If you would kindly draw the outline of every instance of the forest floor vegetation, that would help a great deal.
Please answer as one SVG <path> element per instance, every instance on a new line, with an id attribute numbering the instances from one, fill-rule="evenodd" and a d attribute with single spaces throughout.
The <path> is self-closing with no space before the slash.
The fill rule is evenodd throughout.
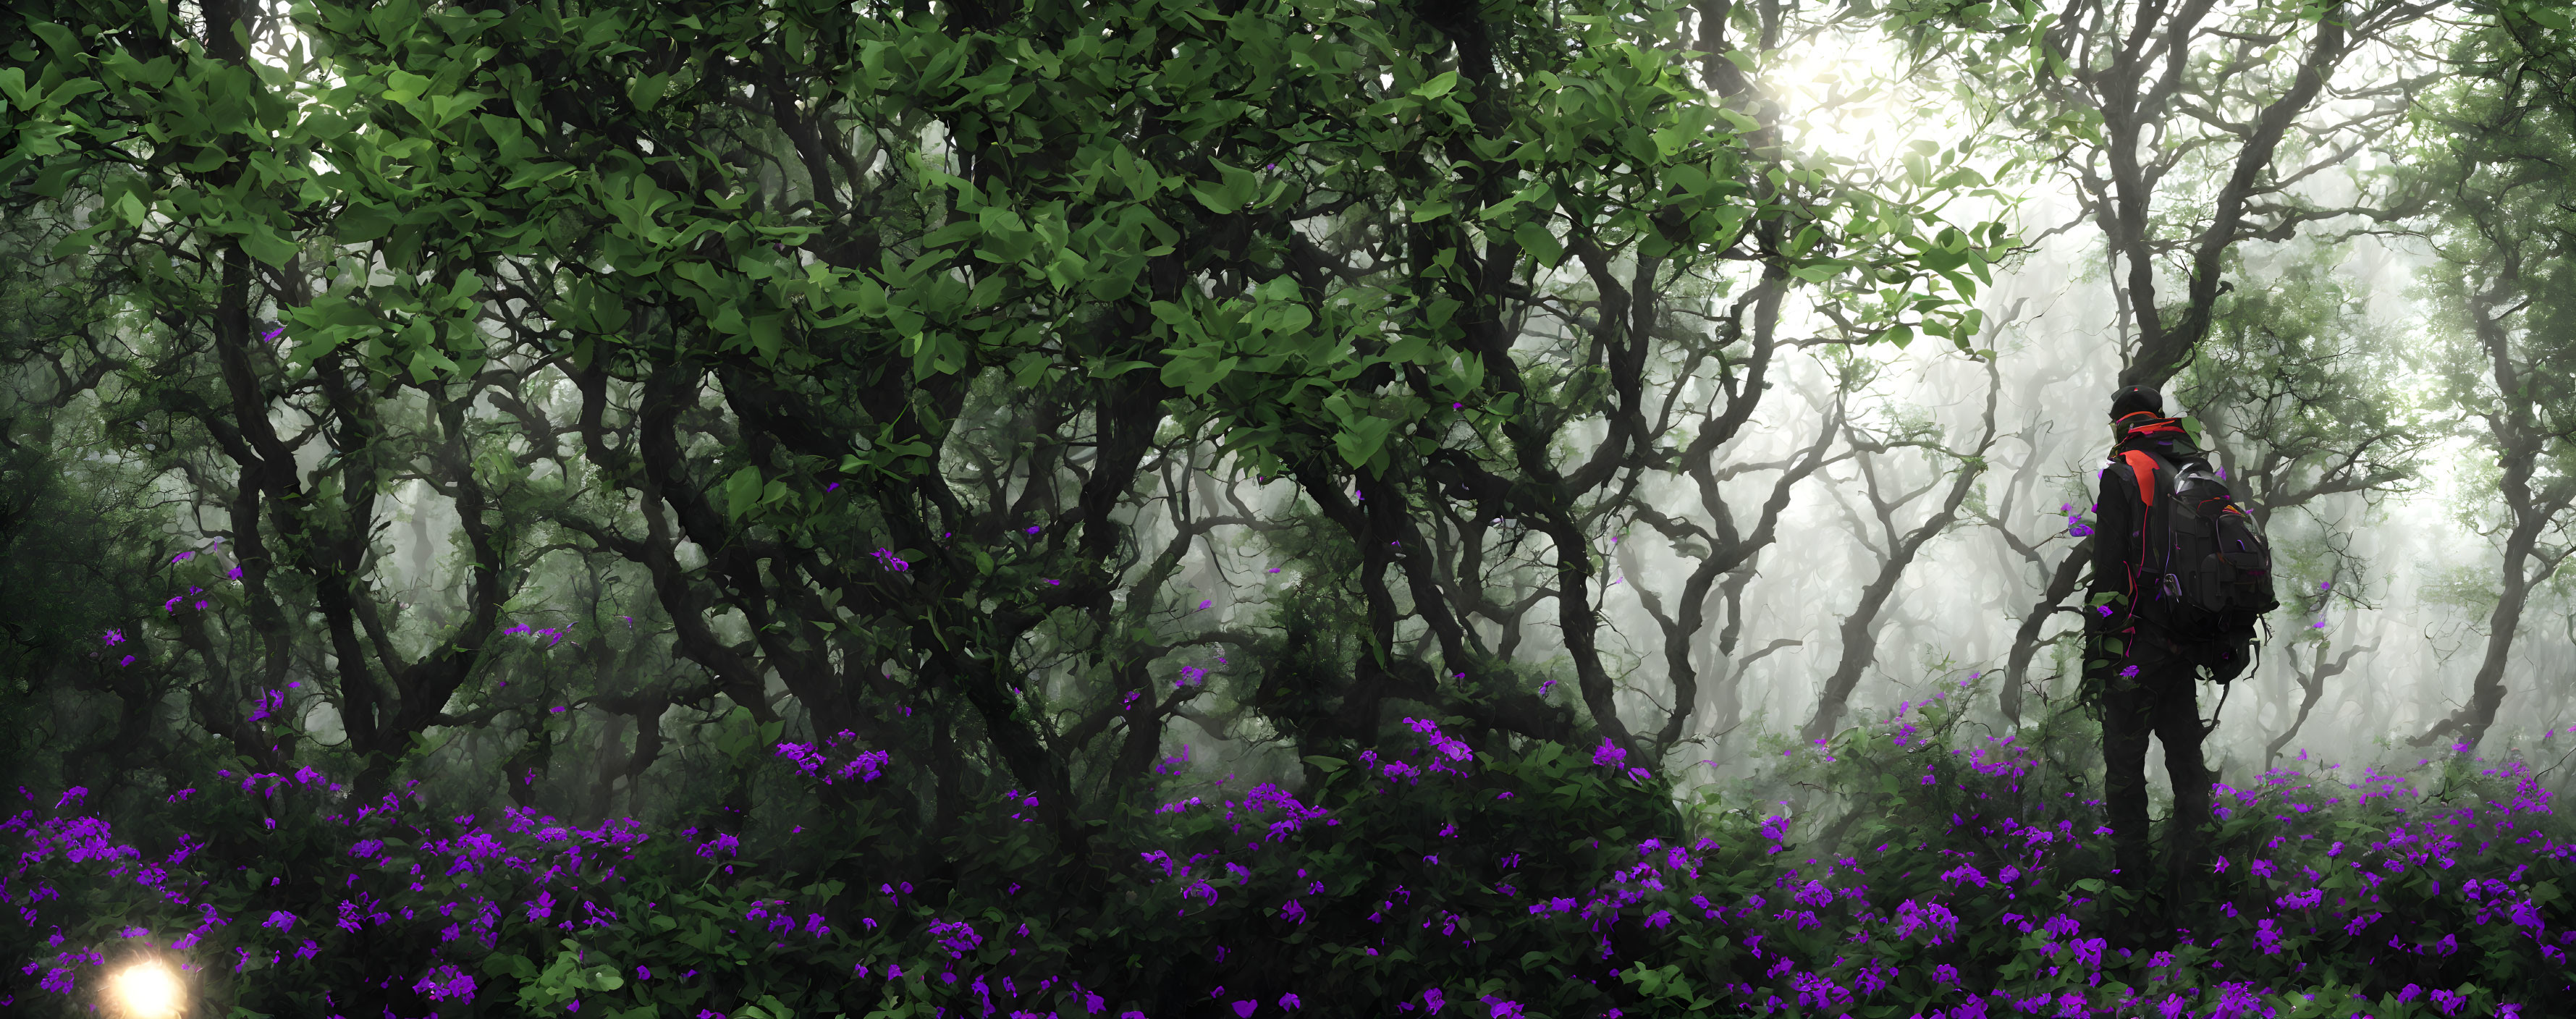
<path id="1" fill-rule="evenodd" d="M 1305 760 L 1317 782 L 1296 792 L 1187 772 L 1166 779 L 1162 800 L 1102 826 L 1101 884 L 1071 882 L 1023 792 L 991 797 L 948 845 L 920 847 L 919 825 L 879 814 L 864 794 L 772 846 L 701 828 L 655 834 L 630 818 L 583 829 L 524 808 L 435 818 L 418 796 L 353 806 L 321 771 L 254 775 L 223 768 L 146 818 L 98 818 L 74 788 L 0 824 L 17 846 L 4 1006 L 21 1015 L 86 1015 L 114 970 L 153 958 L 178 965 L 200 1015 L 235 1016 L 927 1017 L 1471 1016 L 1480 1019 L 1738 1014 L 1805 1017 L 2538 1017 L 2567 992 L 2575 840 L 2522 760 L 2427 759 L 2420 775 L 2277 768 L 2245 788 L 2217 788 L 2215 865 L 2166 938 L 2120 948 L 2101 809 L 2072 779 L 2081 725 L 1970 739 L 1946 696 L 1848 730 L 1829 746 L 1787 749 L 1782 774 L 1840 808 L 1772 811 L 1677 801 L 1667 780 L 1600 748 L 1534 743 L 1503 754 L 1470 750 L 1450 720 L 1413 719 L 1379 748 Z M 823 792 L 826 777 L 867 787 L 881 758 L 838 741 L 772 744 L 769 764 Z"/>

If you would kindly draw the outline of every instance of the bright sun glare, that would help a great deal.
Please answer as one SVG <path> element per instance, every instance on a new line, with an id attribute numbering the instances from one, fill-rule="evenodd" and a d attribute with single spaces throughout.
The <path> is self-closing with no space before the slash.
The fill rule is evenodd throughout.
<path id="1" fill-rule="evenodd" d="M 1871 162 L 1892 163 L 1907 141 L 1919 138 L 1950 142 L 1955 112 L 1947 95 L 1926 94 L 1924 81 L 1901 74 L 1902 50 L 1888 40 L 1867 34 L 1837 34 L 1791 50 L 1767 72 L 1773 86 L 1781 90 L 1789 121 L 1783 126 L 1793 143 Z"/>
<path id="2" fill-rule="evenodd" d="M 182 1012 L 182 989 L 179 979 L 166 962 L 154 960 L 137 963 L 118 973 L 110 982 L 111 993 L 120 1015 L 132 1019 L 176 1019 Z"/>

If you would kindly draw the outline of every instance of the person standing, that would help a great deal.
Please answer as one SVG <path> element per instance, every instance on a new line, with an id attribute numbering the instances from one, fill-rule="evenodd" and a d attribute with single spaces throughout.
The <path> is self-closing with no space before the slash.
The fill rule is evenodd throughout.
<path id="1" fill-rule="evenodd" d="M 2176 418 L 2164 417 L 2162 395 L 2152 387 L 2132 385 L 2113 391 L 2110 410 L 2113 449 L 2100 476 L 2086 632 L 2084 698 L 2098 713 L 2103 729 L 2106 803 L 2114 842 L 2115 882 L 2141 899 L 2160 898 L 2166 927 L 2176 920 L 2194 877 L 2206 874 L 2204 829 L 2211 817 L 2211 788 L 2216 779 L 2205 763 L 2201 744 L 2215 723 L 2204 724 L 2197 711 L 2196 687 L 2204 668 L 2215 681 L 2225 683 L 2243 669 L 2249 640 L 2176 640 L 2152 607 L 2170 582 L 2149 552 L 2164 518 L 2154 518 L 2159 498 L 2176 499 L 2176 471 L 2208 471 L 2204 455 Z M 2145 761 L 2150 734 L 2162 743 L 2175 795 L 2166 839 L 2170 867 L 2162 888 L 2152 888 Z"/>

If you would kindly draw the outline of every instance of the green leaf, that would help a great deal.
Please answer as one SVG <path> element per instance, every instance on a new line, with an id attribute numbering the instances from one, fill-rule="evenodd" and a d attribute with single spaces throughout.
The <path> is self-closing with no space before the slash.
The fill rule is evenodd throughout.
<path id="1" fill-rule="evenodd" d="M 1258 195 L 1258 177 L 1248 170 L 1233 167 L 1216 160 L 1210 160 L 1220 174 L 1219 181 L 1212 183 L 1193 182 L 1189 189 L 1202 205 L 1217 213 L 1224 214 L 1240 211 Z"/>
<path id="2" fill-rule="evenodd" d="M 585 286 L 586 304 L 594 330 L 605 333 L 614 333 L 622 330 L 632 317 L 632 311 L 623 299 L 603 288 Z"/>
<path id="3" fill-rule="evenodd" d="M 1224 196 L 1239 209 L 1252 203 L 1259 193 L 1259 178 L 1248 169 L 1234 167 L 1219 161 L 1210 161 L 1220 172 Z"/>
<path id="4" fill-rule="evenodd" d="M 1427 99 L 1435 99 L 1446 95 L 1454 89 L 1459 80 L 1457 72 L 1453 70 L 1440 73 L 1412 91 L 1413 95 Z"/>
<path id="5" fill-rule="evenodd" d="M 747 466 L 737 471 L 725 484 L 724 491 L 727 501 L 727 513 L 729 520 L 738 520 L 758 502 L 763 491 L 763 481 L 757 467 Z"/>
<path id="6" fill-rule="evenodd" d="M 103 224 L 67 234 L 50 249 L 50 256 L 57 258 L 64 258 L 87 252 L 96 242 L 98 235 L 106 228 Z"/>
<path id="7" fill-rule="evenodd" d="M 978 236 L 982 228 L 978 221 L 973 219 L 964 219 L 931 232 L 919 241 L 920 248 L 927 250 L 940 248 L 953 243 Z"/>
<path id="8" fill-rule="evenodd" d="M 85 49 L 70 27 L 48 20 L 40 20 L 31 12 L 25 15 L 29 23 L 29 28 L 55 50 L 58 56 L 66 61 L 76 60 Z"/>
<path id="9" fill-rule="evenodd" d="M 148 208 L 135 189 L 128 188 L 116 200 L 114 204 L 119 216 L 132 226 L 141 227 L 148 215 Z"/>
<path id="10" fill-rule="evenodd" d="M 396 70 L 386 76 L 386 88 L 381 97 L 388 101 L 399 103 L 415 99 L 424 93 L 431 84 L 430 79 L 407 71 Z"/>
<path id="11" fill-rule="evenodd" d="M 458 365 L 435 347 L 423 347 L 412 351 L 407 364 L 407 368 L 415 384 L 425 384 L 443 374 L 457 371 Z"/>
<path id="12" fill-rule="evenodd" d="M 1302 758 L 1304 762 L 1315 766 L 1320 770 L 1328 774 L 1339 770 L 1347 766 L 1348 762 L 1342 759 L 1321 755 L 1309 755 Z"/>
<path id="13" fill-rule="evenodd" d="M 628 96 L 639 112 L 649 112 L 659 103 L 672 76 L 666 73 L 641 76 L 629 85 Z"/>
<path id="14" fill-rule="evenodd" d="M 1564 256 L 1561 245 L 1541 221 L 1533 220 L 1525 222 L 1514 228 L 1513 239 L 1543 267 L 1553 268 L 1560 264 Z"/>
<path id="15" fill-rule="evenodd" d="M 359 244 L 383 238 L 391 232 L 394 222 L 392 215 L 383 207 L 352 200 L 332 223 L 332 238 L 339 244 Z"/>
<path id="16" fill-rule="evenodd" d="M 245 253 L 274 268 L 282 267 L 299 252 L 296 246 L 278 235 L 266 224 L 254 224 L 240 239 L 241 247 Z"/>
<path id="17" fill-rule="evenodd" d="M 191 173 L 202 174 L 210 173 L 228 163 L 231 157 L 221 149 L 209 147 L 200 150 L 196 158 L 180 165 Z"/>
<path id="18" fill-rule="evenodd" d="M 1199 356 L 1176 357 L 1165 365 L 1160 374 L 1162 382 L 1166 385 L 1181 387 L 1189 397 L 1200 397 L 1234 370 L 1241 359 L 1231 356 L 1210 360 L 1205 354 L 1213 348 L 1203 348 L 1191 352 Z"/>
<path id="19" fill-rule="evenodd" d="M 977 218 L 982 243 L 974 250 L 977 257 L 999 264 L 1013 264 L 1027 257 L 1037 249 L 1043 238 L 1029 231 L 1019 215 L 1010 209 L 999 206 L 991 206 L 979 211 Z"/>
<path id="20" fill-rule="evenodd" d="M 776 313 L 752 318 L 747 322 L 747 333 L 755 349 L 764 363 L 775 363 L 778 359 L 784 340 L 782 328 L 785 313 Z"/>
<path id="21" fill-rule="evenodd" d="M 1456 312 L 1464 306 L 1463 302 L 1444 295 L 1434 300 L 1425 311 L 1425 323 L 1437 329 L 1446 324 Z M 1420 354 L 1414 355 L 1406 360 L 1428 360 L 1428 350 Z"/>
<path id="22" fill-rule="evenodd" d="M 1344 461 L 1353 468 L 1365 466 L 1378 454 L 1395 422 L 1389 419 L 1370 416 L 1358 418 L 1347 427 L 1337 432 L 1334 439 L 1336 450 Z"/>
<path id="23" fill-rule="evenodd" d="M 556 162 L 530 162 L 520 164 L 518 170 L 501 186 L 506 190 L 522 189 L 571 172 L 575 168 L 569 164 Z"/>

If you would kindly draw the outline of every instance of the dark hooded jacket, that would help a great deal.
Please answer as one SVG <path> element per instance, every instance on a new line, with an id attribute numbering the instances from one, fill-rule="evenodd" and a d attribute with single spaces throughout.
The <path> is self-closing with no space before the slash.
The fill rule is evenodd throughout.
<path id="1" fill-rule="evenodd" d="M 2205 456 L 2175 418 L 2161 417 L 2142 411 L 2122 419 L 2129 427 L 2100 474 L 2095 517 L 2091 594 L 2113 591 L 2129 596 L 2129 606 L 2135 606 L 2140 592 L 2152 587 L 2153 581 L 2141 576 L 2141 534 L 2147 502 L 2140 489 L 2140 474 L 2148 474 L 2148 485 L 2170 490 L 2173 478 L 2156 469 L 2145 453 L 2151 451 L 2173 465 L 2205 461 Z M 2086 611 L 2087 631 L 2096 634 L 2121 634 L 2133 631 L 2137 622 L 2129 607 L 2114 604 L 2108 616 L 2092 606 L 2088 597 Z M 2134 459 L 2126 456 L 2134 450 L 2142 454 Z"/>

